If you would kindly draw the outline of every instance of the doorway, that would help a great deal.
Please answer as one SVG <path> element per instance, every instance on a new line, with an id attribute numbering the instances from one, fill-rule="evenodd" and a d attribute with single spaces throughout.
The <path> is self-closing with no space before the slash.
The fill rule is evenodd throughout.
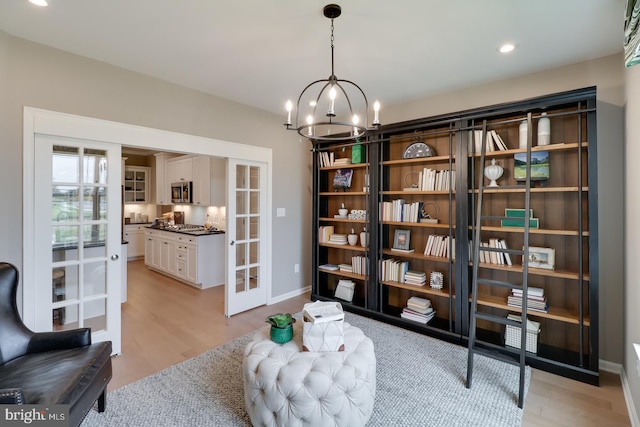
<path id="1" fill-rule="evenodd" d="M 27 107 L 24 107 L 24 198 L 23 257 L 24 261 L 22 313 L 25 324 L 35 330 L 43 330 L 42 326 L 36 328 L 38 313 L 53 310 L 52 302 L 45 303 L 37 298 L 37 255 L 38 240 L 36 232 L 36 209 L 35 184 L 37 171 L 35 167 L 36 135 L 49 135 L 66 138 L 76 138 L 162 151 L 174 151 L 176 146 L 189 148 L 182 153 L 222 157 L 247 161 L 254 161 L 263 164 L 267 172 L 264 184 L 267 203 L 265 214 L 265 225 L 262 229 L 265 245 L 271 247 L 271 220 L 270 209 L 272 154 L 270 149 L 207 138 L 100 120 Z M 264 281 L 267 296 L 271 286 L 270 268 L 266 267 Z M 271 263 L 271 254 L 267 251 L 263 255 L 261 261 L 268 267 Z M 231 273 L 227 271 L 227 283 L 234 283 L 228 279 Z M 229 246 L 228 237 L 225 245 Z"/>

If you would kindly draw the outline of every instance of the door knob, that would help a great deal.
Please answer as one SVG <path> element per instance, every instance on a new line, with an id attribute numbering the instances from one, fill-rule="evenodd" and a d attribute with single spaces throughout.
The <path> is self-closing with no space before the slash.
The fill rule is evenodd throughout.
<path id="1" fill-rule="evenodd" d="M 119 255 L 115 254 L 111 256 L 111 260 L 115 261 L 119 259 Z"/>

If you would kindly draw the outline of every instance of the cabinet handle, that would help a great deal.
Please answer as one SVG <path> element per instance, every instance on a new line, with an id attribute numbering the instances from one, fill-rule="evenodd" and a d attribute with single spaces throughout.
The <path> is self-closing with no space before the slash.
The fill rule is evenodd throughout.
<path id="1" fill-rule="evenodd" d="M 230 244 L 232 247 L 234 245 L 235 241 L 231 241 Z"/>

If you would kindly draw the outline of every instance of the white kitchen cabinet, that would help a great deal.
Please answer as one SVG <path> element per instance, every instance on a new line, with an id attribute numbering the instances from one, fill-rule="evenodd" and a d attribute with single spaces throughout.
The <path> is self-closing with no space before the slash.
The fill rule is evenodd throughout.
<path id="1" fill-rule="evenodd" d="M 226 159 L 203 156 L 193 157 L 193 204 L 204 206 L 225 206 L 226 176 Z"/>
<path id="2" fill-rule="evenodd" d="M 167 174 L 169 178 L 169 184 L 176 182 L 187 181 L 193 181 L 193 157 L 178 157 L 171 159 L 167 160 L 166 164 L 167 170 Z"/>
<path id="3" fill-rule="evenodd" d="M 134 166 L 125 166 L 125 172 L 123 185 L 124 187 L 124 204 L 136 203 L 141 204 L 150 202 L 150 195 L 149 191 L 150 185 L 150 167 Z"/>
<path id="4" fill-rule="evenodd" d="M 169 157 L 167 153 L 157 153 L 155 156 L 155 162 L 154 166 L 155 172 L 155 195 L 154 200 L 157 205 L 171 205 L 170 185 L 171 181 L 168 180 L 167 173 L 167 161 Z"/>
<path id="5" fill-rule="evenodd" d="M 146 228 L 144 225 L 130 224 L 126 224 L 124 227 L 124 238 L 128 243 L 128 257 L 127 259 L 131 260 L 139 258 L 145 256 L 145 232 Z"/>
<path id="6" fill-rule="evenodd" d="M 161 270 L 161 263 L 160 248 L 162 241 L 160 237 L 160 231 L 147 229 L 145 232 L 145 264 L 149 267 L 157 270 Z"/>
<path id="7" fill-rule="evenodd" d="M 206 288 L 223 284 L 225 280 L 225 238 L 224 234 L 193 236 L 168 231 L 147 229 L 145 233 L 145 263 L 149 268 L 168 275 L 198 288 Z"/>

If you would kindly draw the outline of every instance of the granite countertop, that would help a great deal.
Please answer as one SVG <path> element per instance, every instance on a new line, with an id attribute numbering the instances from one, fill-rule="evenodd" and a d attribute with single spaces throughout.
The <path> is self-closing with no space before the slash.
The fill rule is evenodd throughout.
<path id="1" fill-rule="evenodd" d="M 176 233 L 194 236 L 200 237 L 201 236 L 216 235 L 221 234 L 225 234 L 225 230 L 220 230 L 218 229 L 209 231 L 205 230 L 191 230 L 187 229 L 183 230 L 169 228 L 163 227 L 151 226 L 147 226 L 146 228 Z"/>

